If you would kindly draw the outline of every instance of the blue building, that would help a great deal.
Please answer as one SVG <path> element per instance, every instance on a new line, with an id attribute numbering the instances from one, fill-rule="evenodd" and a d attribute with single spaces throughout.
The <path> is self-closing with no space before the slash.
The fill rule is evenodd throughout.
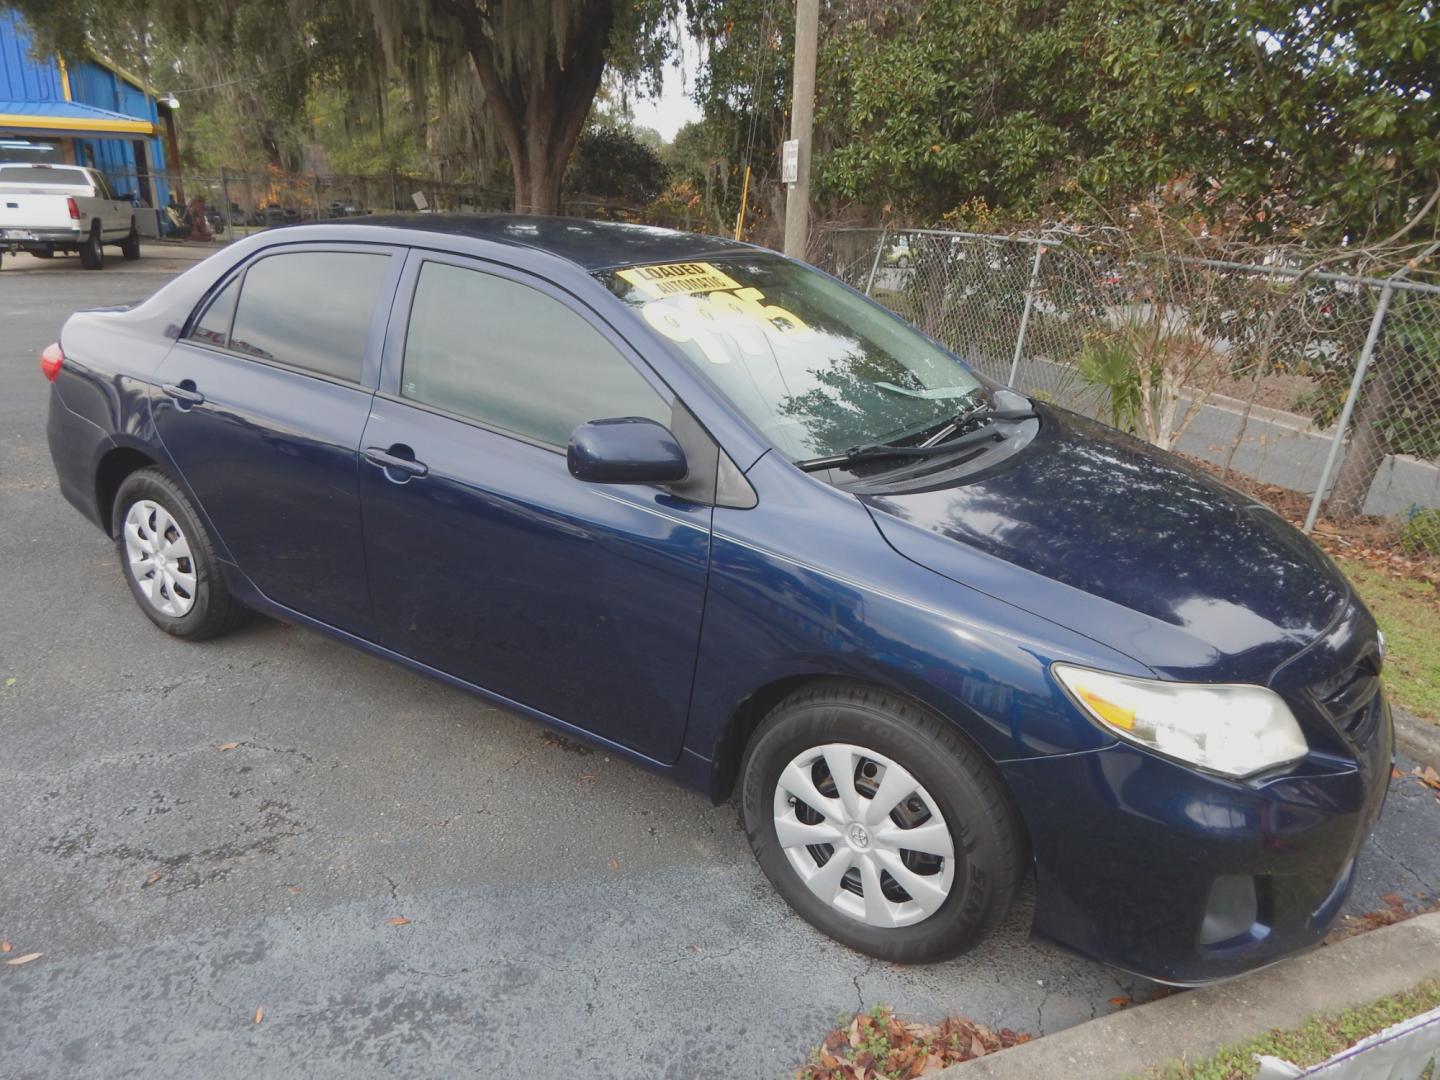
<path id="1" fill-rule="evenodd" d="M 0 161 L 35 161 L 89 165 L 103 172 L 117 192 L 134 194 L 146 206 L 163 207 L 170 199 L 169 185 L 162 175 L 168 163 L 158 96 L 139 79 L 96 55 L 69 65 L 60 57 L 35 58 L 29 33 L 18 12 L 0 8 Z"/>

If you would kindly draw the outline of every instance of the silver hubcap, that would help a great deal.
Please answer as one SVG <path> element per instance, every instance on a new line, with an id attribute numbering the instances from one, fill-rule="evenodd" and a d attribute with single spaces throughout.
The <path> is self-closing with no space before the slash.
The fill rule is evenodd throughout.
<path id="1" fill-rule="evenodd" d="M 850 744 L 827 744 L 799 753 L 781 773 L 774 795 L 774 822 L 777 838 L 789 862 L 806 886 L 828 906 L 869 926 L 893 928 L 915 924 L 932 915 L 947 899 L 954 881 L 955 863 L 953 839 L 938 804 L 908 771 L 881 753 Z"/>
<path id="2" fill-rule="evenodd" d="M 124 522 L 124 542 L 131 573 L 149 604 L 161 613 L 173 617 L 183 616 L 193 608 L 197 580 L 194 562 L 188 542 L 173 517 L 159 504 L 149 500 L 140 500 L 131 505 Z"/>

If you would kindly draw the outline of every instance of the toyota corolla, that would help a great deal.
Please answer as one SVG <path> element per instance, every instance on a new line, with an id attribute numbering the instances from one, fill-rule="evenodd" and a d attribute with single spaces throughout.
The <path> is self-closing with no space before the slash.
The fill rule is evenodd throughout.
<path id="1" fill-rule="evenodd" d="M 757 860 L 781 896 L 819 930 L 867 954 L 903 963 L 946 959 L 974 944 L 1004 916 L 1026 874 L 1036 876 L 1035 934 L 1160 981 L 1192 983 L 1233 975 L 1319 941 L 1341 907 L 1388 784 L 1392 743 L 1377 626 L 1331 561 L 1276 515 L 1179 460 L 1098 423 L 996 385 L 894 315 L 821 272 L 768 251 L 722 239 L 630 226 L 542 218 L 431 216 L 285 227 L 233 244 L 133 307 L 76 313 L 40 362 L 52 384 L 48 438 L 64 496 L 113 540 L 138 608 L 163 632 L 191 640 L 217 636 L 250 608 L 313 629 L 597 743 L 721 800 L 735 795 Z"/>

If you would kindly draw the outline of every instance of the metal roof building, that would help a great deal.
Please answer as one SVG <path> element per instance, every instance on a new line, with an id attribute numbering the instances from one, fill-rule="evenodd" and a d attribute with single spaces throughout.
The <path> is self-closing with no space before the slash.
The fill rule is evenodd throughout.
<path id="1" fill-rule="evenodd" d="M 90 165 L 103 172 L 117 192 L 137 194 L 142 205 L 164 206 L 170 195 L 164 177 L 153 175 L 165 171 L 167 158 L 157 94 L 140 80 L 95 55 L 69 66 L 59 57 L 36 58 L 28 30 L 18 12 L 0 8 L 0 160 L 46 161 Z"/>

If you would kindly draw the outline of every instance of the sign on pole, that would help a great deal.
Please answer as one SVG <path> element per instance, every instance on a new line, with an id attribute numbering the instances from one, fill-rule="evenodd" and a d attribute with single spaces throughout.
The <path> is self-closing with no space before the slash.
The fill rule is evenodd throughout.
<path id="1" fill-rule="evenodd" d="M 782 145 L 782 183 L 793 184 L 798 181 L 799 139 L 790 139 L 784 141 Z"/>

